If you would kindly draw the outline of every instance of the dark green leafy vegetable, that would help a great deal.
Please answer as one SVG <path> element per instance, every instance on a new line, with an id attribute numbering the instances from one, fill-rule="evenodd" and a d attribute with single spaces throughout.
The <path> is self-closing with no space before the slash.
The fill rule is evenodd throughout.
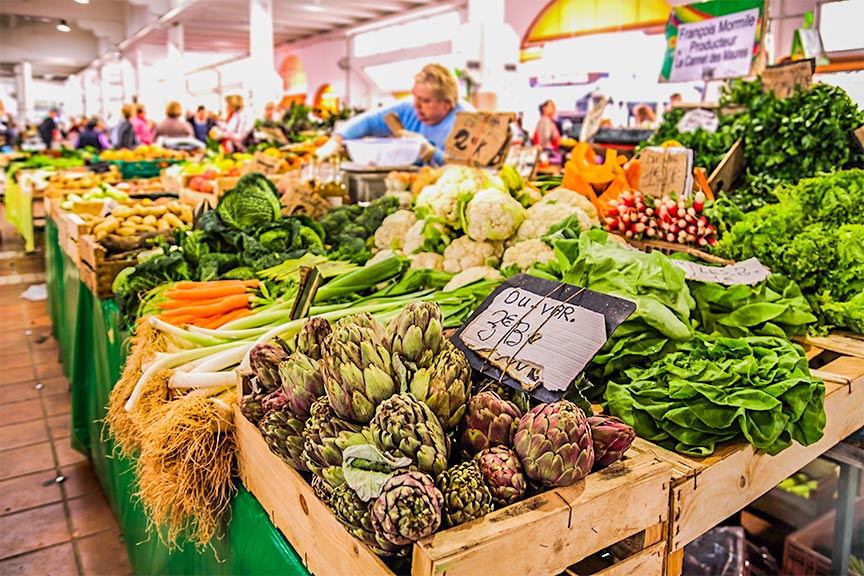
<path id="1" fill-rule="evenodd" d="M 244 230 L 272 223 L 280 218 L 281 208 L 279 202 L 279 196 L 275 186 L 267 177 L 257 171 L 243 175 L 234 188 L 226 192 L 219 202 L 217 211 L 224 222 L 237 229 Z"/>
<path id="2" fill-rule="evenodd" d="M 331 259 L 342 260 L 363 264 L 372 256 L 370 249 L 372 239 L 376 230 L 387 216 L 399 209 L 398 197 L 388 195 L 375 200 L 365 207 L 355 204 L 331 209 L 319 222 L 324 232 L 324 238 L 329 247 L 328 255 Z"/>

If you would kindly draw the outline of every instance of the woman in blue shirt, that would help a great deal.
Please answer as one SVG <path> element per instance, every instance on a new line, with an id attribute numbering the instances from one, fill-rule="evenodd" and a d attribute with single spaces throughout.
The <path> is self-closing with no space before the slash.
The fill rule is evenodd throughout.
<path id="1" fill-rule="evenodd" d="M 446 68 L 438 64 L 428 64 L 415 77 L 415 81 L 412 91 L 413 101 L 405 101 L 388 108 L 366 113 L 356 117 L 334 133 L 331 139 L 320 148 L 317 154 L 320 158 L 326 158 L 339 151 L 343 141 L 361 138 L 368 136 L 385 137 L 393 135 L 385 121 L 385 116 L 392 112 L 398 116 L 405 130 L 415 137 L 421 137 L 435 148 L 431 163 L 439 165 L 443 163 L 444 144 L 454 125 L 457 111 L 474 111 L 471 106 L 459 100 L 457 83 L 452 73 Z"/>

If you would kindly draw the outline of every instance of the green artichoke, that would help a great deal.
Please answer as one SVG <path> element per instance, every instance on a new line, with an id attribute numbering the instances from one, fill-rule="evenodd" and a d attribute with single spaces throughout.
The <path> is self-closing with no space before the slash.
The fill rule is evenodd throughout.
<path id="1" fill-rule="evenodd" d="M 270 392 L 275 390 L 280 387 L 281 383 L 278 372 L 278 366 L 283 360 L 287 359 L 288 355 L 282 348 L 268 344 L 259 344 L 252 347 L 249 354 L 250 365 L 253 372 L 257 378 L 259 386 L 265 391 Z"/>
<path id="2" fill-rule="evenodd" d="M 478 453 L 474 458 L 485 481 L 490 490 L 494 505 L 499 508 L 505 507 L 522 499 L 526 492 L 527 484 L 519 458 L 513 450 L 504 446 L 494 446 Z"/>
<path id="3" fill-rule="evenodd" d="M 329 503 L 337 518 L 353 536 L 359 539 L 380 556 L 406 555 L 409 549 L 403 546 L 395 545 L 389 541 L 377 535 L 372 524 L 370 509 L 370 503 L 364 502 L 346 483 L 332 490 Z"/>
<path id="4" fill-rule="evenodd" d="M 602 415 L 589 417 L 587 421 L 590 428 L 595 456 L 594 463 L 594 469 L 603 468 L 621 459 L 632 443 L 636 435 L 634 429 L 625 423 L 619 418 L 613 416 Z"/>
<path id="5" fill-rule="evenodd" d="M 440 525 L 443 497 L 430 476 L 416 471 L 406 471 L 392 476 L 385 484 L 379 497 L 373 501 L 370 506 L 372 525 L 376 535 L 397 546 L 405 546 L 434 533 Z"/>
<path id="6" fill-rule="evenodd" d="M 435 359 L 431 367 L 418 369 L 411 380 L 408 391 L 431 408 L 445 430 L 449 431 L 455 428 L 462 419 L 471 390 L 471 367 L 463 353 L 449 344 Z"/>
<path id="7" fill-rule="evenodd" d="M 522 463 L 527 477 L 546 486 L 569 486 L 579 481 L 590 472 L 594 462 L 594 452 L 590 429 L 585 413 L 574 403 L 564 399 L 550 404 L 541 404 L 530 411 L 521 418 L 514 436 L 514 448 Z"/>
<path id="8" fill-rule="evenodd" d="M 455 526 L 482 517 L 493 510 L 492 495 L 476 462 L 469 461 L 456 466 L 452 467 L 440 474 L 436 480 L 436 486 L 441 492 L 444 498 L 444 503 L 442 511 L 442 523 L 445 528 Z"/>
<path id="9" fill-rule="evenodd" d="M 259 423 L 259 429 L 270 450 L 279 456 L 291 466 L 300 471 L 308 471 L 303 455 L 305 422 L 295 417 L 286 409 L 276 409 L 266 413 Z"/>
<path id="10" fill-rule="evenodd" d="M 279 373 L 282 384 L 282 390 L 286 398 L 289 409 L 299 418 L 308 418 L 311 406 L 314 401 L 325 394 L 323 382 L 323 375 L 320 369 L 319 363 L 301 352 L 293 352 L 288 358 L 279 365 Z"/>
<path id="11" fill-rule="evenodd" d="M 469 400 L 463 425 L 460 445 L 463 452 L 470 457 L 491 446 L 501 445 L 512 447 L 512 438 L 522 413 L 514 404 L 501 398 L 495 391 L 485 391 L 477 394 Z"/>
<path id="12" fill-rule="evenodd" d="M 312 405 L 310 411 L 310 417 L 306 424 L 304 435 L 305 439 L 303 457 L 309 470 L 319 476 L 334 488 L 344 483 L 344 477 L 342 469 L 342 450 L 349 445 L 366 442 L 362 432 L 362 426 L 337 417 L 330 405 L 329 401 L 326 396 L 315 401 Z"/>
<path id="13" fill-rule="evenodd" d="M 252 393 L 242 397 L 239 404 L 241 412 L 249 421 L 256 425 L 258 424 L 265 413 L 263 405 L 263 401 L 267 394 L 265 393 Z"/>
<path id="14" fill-rule="evenodd" d="M 335 325 L 322 350 L 322 365 L 324 376 L 324 386 L 334 412 L 340 417 L 357 423 L 366 423 L 371 420 L 378 405 L 398 391 L 391 372 L 391 358 L 386 340 L 382 337 L 383 329 L 372 317 L 367 314 L 360 314 L 341 319 Z"/>
<path id="15" fill-rule="evenodd" d="M 318 498 L 329 506 L 333 490 L 333 487 L 319 476 L 317 475 L 312 475 L 311 486 L 313 491 Z"/>
<path id="16" fill-rule="evenodd" d="M 519 410 L 520 414 L 524 414 L 530 410 L 530 399 L 528 395 L 523 392 L 505 384 L 493 380 L 489 380 L 477 387 L 479 391 L 491 391 L 496 393 L 503 399 L 513 404 Z"/>
<path id="17" fill-rule="evenodd" d="M 410 394 L 399 394 L 391 397 L 380 404 L 370 424 L 370 437 L 378 449 L 397 457 L 402 456 L 409 458 L 414 463 L 411 467 L 435 477 L 447 468 L 448 448 L 445 434 L 438 420 L 429 407 Z"/>
<path id="18" fill-rule="evenodd" d="M 316 361 L 321 359 L 322 355 L 321 353 L 322 345 L 326 338 L 331 332 L 331 328 L 329 322 L 320 316 L 309 318 L 297 336 L 295 350 Z"/>
<path id="19" fill-rule="evenodd" d="M 394 371 L 401 386 L 406 386 L 417 370 L 431 367 L 434 360 L 443 350 L 448 342 L 443 333 L 443 317 L 438 304 L 421 301 L 408 303 L 390 323 L 388 327 L 392 335 L 391 350 L 393 357 Z"/>

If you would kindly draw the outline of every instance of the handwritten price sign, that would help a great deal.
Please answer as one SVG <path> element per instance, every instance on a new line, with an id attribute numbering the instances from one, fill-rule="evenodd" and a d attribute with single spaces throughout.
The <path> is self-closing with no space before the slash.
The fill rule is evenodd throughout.
<path id="1" fill-rule="evenodd" d="M 458 112 L 454 126 L 445 143 L 444 159 L 446 163 L 455 163 L 483 167 L 500 167 L 506 158 L 511 138 L 510 123 L 514 121 L 516 116 L 512 113 L 472 112 Z"/>
<path id="2" fill-rule="evenodd" d="M 709 282 L 730 286 L 737 285 L 755 285 L 767 279 L 770 275 L 770 271 L 755 258 L 751 258 L 735 264 L 722 267 L 712 267 L 681 260 L 672 260 L 673 263 L 685 271 L 685 277 L 689 280 Z"/>

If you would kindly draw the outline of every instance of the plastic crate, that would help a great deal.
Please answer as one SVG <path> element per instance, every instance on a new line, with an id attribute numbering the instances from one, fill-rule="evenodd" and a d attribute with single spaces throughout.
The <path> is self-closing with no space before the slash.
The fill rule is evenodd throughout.
<path id="1" fill-rule="evenodd" d="M 805 527 L 791 534 L 786 540 L 784 550 L 783 574 L 790 576 L 831 576 L 831 560 L 815 550 L 817 546 L 833 547 L 833 538 L 836 512 L 832 511 Z M 856 501 L 854 525 L 860 522 L 864 516 L 864 496 Z"/>
<path id="2" fill-rule="evenodd" d="M 120 160 L 114 160 L 109 162 L 110 164 L 117 165 L 121 172 L 123 179 L 127 180 L 141 178 L 151 178 L 160 177 L 162 169 L 182 161 L 181 160 L 167 159 L 156 160 L 134 161 L 132 162 Z"/>

